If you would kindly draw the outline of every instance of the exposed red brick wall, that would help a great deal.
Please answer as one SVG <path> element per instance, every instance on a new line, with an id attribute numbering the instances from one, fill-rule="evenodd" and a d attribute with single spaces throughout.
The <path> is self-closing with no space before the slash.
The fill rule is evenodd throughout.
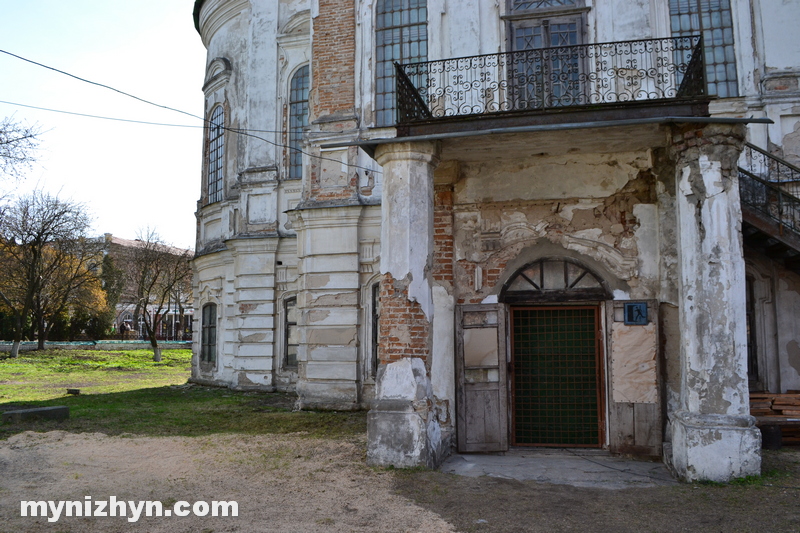
<path id="1" fill-rule="evenodd" d="M 308 172 L 309 186 L 303 188 L 306 199 L 322 202 L 326 201 L 341 202 L 357 200 L 358 195 L 359 175 L 360 170 L 350 167 L 348 175 L 342 174 L 341 165 L 338 161 L 312 157 Z M 335 177 L 336 185 L 323 187 L 321 183 L 323 175 L 329 178 L 331 173 Z M 357 157 L 357 149 L 353 147 L 348 150 L 347 161 L 352 163 Z M 310 150 L 315 154 L 321 154 L 316 146 Z"/>
<path id="2" fill-rule="evenodd" d="M 319 7 L 318 16 L 313 19 L 312 68 L 312 84 L 310 102 L 310 120 L 337 113 L 352 113 L 355 105 L 355 88 L 354 84 L 356 31 L 355 0 L 318 0 Z"/>
<path id="3" fill-rule="evenodd" d="M 381 309 L 379 321 L 379 357 L 383 365 L 408 357 L 420 357 L 427 363 L 430 350 L 430 325 L 419 303 L 410 301 L 408 297 L 408 287 L 406 282 L 396 280 L 388 273 L 382 277 L 380 284 L 380 301 Z"/>
<path id="4" fill-rule="evenodd" d="M 452 186 L 436 186 L 434 200 L 434 261 L 432 274 L 434 280 L 448 287 L 452 286 L 453 280 L 454 241 L 453 230 L 453 193 Z"/>

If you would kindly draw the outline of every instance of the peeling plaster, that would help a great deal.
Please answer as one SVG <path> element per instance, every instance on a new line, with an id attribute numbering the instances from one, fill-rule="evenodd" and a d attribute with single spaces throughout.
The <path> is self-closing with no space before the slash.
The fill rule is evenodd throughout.
<path id="1" fill-rule="evenodd" d="M 422 359 L 409 357 L 385 365 L 378 381 L 378 388 L 376 396 L 379 400 L 406 400 L 410 401 L 423 400 L 432 396 L 425 363 Z"/>

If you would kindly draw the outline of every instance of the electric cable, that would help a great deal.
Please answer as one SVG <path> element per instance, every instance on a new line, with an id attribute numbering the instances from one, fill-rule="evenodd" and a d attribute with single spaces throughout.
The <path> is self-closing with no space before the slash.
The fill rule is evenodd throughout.
<path id="1" fill-rule="evenodd" d="M 172 124 L 151 122 L 113 117 L 102 116 L 75 112 L 48 108 L 12 102 L 0 100 L 0 104 L 4 104 L 21 107 L 45 111 L 91 118 L 125 122 L 148 125 L 152 125 L 170 127 L 195 128 L 204 128 L 204 126 L 194 125 Z"/>
<path id="2" fill-rule="evenodd" d="M 37 62 L 1 49 L 0 53 L 2 53 L 35 65 L 67 76 L 77 80 L 113 91 L 149 105 L 183 114 L 202 121 L 206 124 L 210 122 L 208 119 L 176 108 L 156 103 L 104 84 L 86 79 L 56 68 Z M 248 133 L 248 131 L 265 132 L 286 134 L 286 131 L 252 130 L 241 130 L 222 126 L 224 130 L 243 135 L 252 137 L 277 147 L 295 151 L 312 158 L 342 164 L 343 161 L 309 153 L 299 148 L 266 139 L 262 137 Z M 348 163 L 344 163 L 349 168 L 354 168 L 377 174 L 382 174 L 382 172 L 373 168 Z M 111 119 L 110 117 L 95 116 L 92 118 L 104 118 Z M 132 120 L 118 119 L 127 122 L 138 122 Z M 69 114 L 81 115 L 77 113 L 63 112 Z M 55 110 L 48 111 L 61 112 Z"/>

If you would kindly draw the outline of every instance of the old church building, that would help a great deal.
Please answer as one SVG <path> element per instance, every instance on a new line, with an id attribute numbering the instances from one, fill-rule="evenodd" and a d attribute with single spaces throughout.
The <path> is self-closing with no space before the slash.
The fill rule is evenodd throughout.
<path id="1" fill-rule="evenodd" d="M 584 447 L 662 458 L 684 479 L 722 479 L 760 473 L 761 436 L 749 411 L 748 392 L 800 390 L 800 201 L 796 197 L 800 173 L 800 42 L 795 38 L 800 2 L 763 0 L 196 0 L 193 17 L 209 56 L 203 84 L 207 124 L 194 265 L 194 381 L 245 390 L 296 391 L 300 409 L 368 409 L 368 461 L 375 465 L 434 466 L 452 452 L 499 452 L 522 446 Z"/>

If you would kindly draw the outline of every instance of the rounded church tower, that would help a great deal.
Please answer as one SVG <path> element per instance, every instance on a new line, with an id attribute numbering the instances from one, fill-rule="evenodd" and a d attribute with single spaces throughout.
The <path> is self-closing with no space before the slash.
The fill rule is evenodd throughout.
<path id="1" fill-rule="evenodd" d="M 297 378 L 297 319 L 295 315 L 297 267 L 296 236 L 286 213 L 298 203 L 302 188 L 302 143 L 308 115 L 310 32 L 308 0 L 269 1 L 263 0 L 196 0 L 194 8 L 194 23 L 208 51 L 204 84 L 206 127 L 203 148 L 203 168 L 197 212 L 197 255 L 194 263 L 196 315 L 192 380 L 202 383 L 225 385 L 236 389 L 281 390 L 292 388 Z"/>

